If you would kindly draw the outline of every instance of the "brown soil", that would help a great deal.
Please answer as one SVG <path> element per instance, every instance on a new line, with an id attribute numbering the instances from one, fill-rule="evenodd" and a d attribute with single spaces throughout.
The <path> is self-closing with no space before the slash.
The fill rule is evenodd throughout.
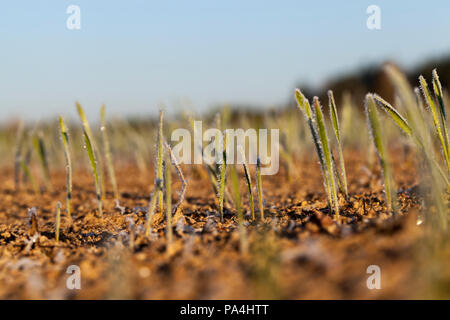
<path id="1" fill-rule="evenodd" d="M 423 244 L 425 226 L 417 224 L 420 201 L 415 191 L 416 181 L 411 161 L 397 159 L 395 169 L 402 211 L 394 217 L 386 213 L 383 200 L 379 169 L 365 169 L 366 155 L 354 152 L 346 158 L 349 176 L 350 200 L 341 199 L 342 221 L 338 224 L 328 210 L 315 154 L 296 162 L 295 171 L 288 180 L 283 168 L 278 175 L 263 177 L 266 206 L 266 220 L 259 222 L 246 222 L 250 246 L 249 255 L 241 255 L 234 208 L 228 207 L 223 224 L 219 220 L 214 194 L 202 168 L 184 167 L 188 188 L 181 215 L 174 227 L 175 240 L 170 254 L 166 247 L 165 222 L 156 225 L 150 238 L 143 237 L 143 232 L 148 196 L 153 187 L 153 173 L 143 174 L 134 167 L 117 169 L 123 212 L 115 208 L 111 193 L 107 194 L 104 217 L 98 219 L 92 178 L 88 172 L 74 172 L 74 221 L 71 225 L 63 218 L 60 243 L 55 242 L 54 209 L 57 201 L 65 202 L 65 173 L 59 171 L 52 176 L 55 191 L 36 196 L 29 190 L 15 191 L 11 168 L 1 171 L 0 200 L 0 299 L 93 299 L 110 298 L 153 299 L 241 299 L 264 298 L 308 299 L 343 298 L 361 299 L 382 298 L 450 298 L 450 281 L 449 268 L 433 268 L 423 262 L 431 263 Z M 30 239 L 26 210 L 31 207 L 38 208 L 39 240 L 33 244 Z M 70 290 L 66 288 L 67 268 L 72 264 L 81 268 L 81 290 Z M 369 290 L 366 285 L 368 265 L 378 265 L 381 269 L 381 289 Z M 128 216 L 135 222 L 135 242 L 127 221 Z M 176 182 L 173 188 L 175 202 L 180 183 Z M 447 246 L 443 260 L 449 262 L 450 252 Z M 244 195 L 245 208 L 248 212 L 248 200 Z M 246 191 L 242 181 L 242 195 Z M 437 290 L 434 279 L 439 279 Z"/>

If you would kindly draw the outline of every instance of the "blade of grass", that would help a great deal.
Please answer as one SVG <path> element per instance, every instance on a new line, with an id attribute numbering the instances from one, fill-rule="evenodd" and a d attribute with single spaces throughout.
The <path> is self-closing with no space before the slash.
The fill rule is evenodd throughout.
<path id="1" fill-rule="evenodd" d="M 171 186 L 171 160 L 167 156 L 164 164 L 165 168 L 165 172 L 164 183 L 166 194 L 166 225 L 167 245 L 167 250 L 170 252 L 173 241 L 172 220 L 172 209 Z"/>
<path id="2" fill-rule="evenodd" d="M 239 180 L 237 172 L 235 165 L 230 165 L 230 171 L 231 187 L 233 195 L 236 208 L 239 234 L 240 238 L 240 249 L 242 254 L 248 254 L 248 243 L 246 231 L 244 225 L 244 219 L 242 211 L 240 191 L 239 184 Z"/>
<path id="3" fill-rule="evenodd" d="M 428 124 L 429 121 L 427 121 L 427 116 L 422 95 L 420 88 L 416 87 L 414 89 L 414 94 L 416 99 L 415 101 L 417 106 L 419 110 L 418 115 L 418 119 L 420 119 L 420 122 L 426 124 Z M 427 143 L 432 143 L 429 141 L 427 141 Z"/>
<path id="4" fill-rule="evenodd" d="M 177 202 L 173 209 L 173 217 L 177 217 L 176 216 L 185 198 L 185 194 L 187 186 L 187 182 L 184 176 L 180 166 L 170 146 L 167 142 L 168 141 L 164 141 L 165 146 L 169 153 L 172 163 L 175 167 L 178 176 L 181 182 L 181 188 L 178 201 Z"/>
<path id="5" fill-rule="evenodd" d="M 119 194 L 116 179 L 114 167 L 112 158 L 111 147 L 107 130 L 106 123 L 106 119 L 105 112 L 106 114 L 106 109 L 105 105 L 102 105 L 101 110 L 101 130 L 102 134 L 106 160 L 108 172 L 111 184 L 113 188 L 114 198 L 119 201 Z"/>
<path id="6" fill-rule="evenodd" d="M 437 162 L 434 156 L 434 151 L 427 120 L 422 110 L 417 111 L 418 105 L 416 101 L 421 99 L 416 99 L 405 75 L 392 65 L 388 65 L 385 69 L 396 88 L 398 95 L 401 99 L 406 110 L 407 118 L 413 133 L 414 140 L 416 143 L 418 156 L 423 157 L 426 167 L 418 166 L 418 171 L 421 181 L 419 187 L 425 195 L 425 213 L 432 212 L 433 208 L 436 213 L 430 215 L 432 222 L 438 222 L 438 230 L 447 232 L 447 221 L 448 213 L 447 202 L 445 198 L 450 188 L 450 185 L 447 176 Z M 421 187 L 427 184 L 432 188 Z M 442 185 L 445 181 L 446 188 Z"/>
<path id="7" fill-rule="evenodd" d="M 448 155 L 450 158 L 450 146 L 448 134 L 447 122 L 447 118 L 444 101 L 442 86 L 440 82 L 438 74 L 436 69 L 434 69 L 432 73 L 433 77 L 433 89 L 435 96 L 436 100 L 438 101 L 440 114 L 441 124 L 443 131 L 443 136 L 447 150 Z"/>
<path id="8" fill-rule="evenodd" d="M 28 142 L 29 141 L 25 142 L 25 153 L 23 161 L 26 165 L 26 166 L 30 167 L 31 160 L 32 156 L 32 146 L 30 146 Z M 24 174 L 22 178 L 22 180 L 24 183 L 29 181 L 28 176 L 29 175 Z"/>
<path id="9" fill-rule="evenodd" d="M 216 151 L 216 156 L 215 171 L 215 175 L 216 177 L 220 176 L 220 157 L 222 156 L 221 154 L 217 154 L 218 152 Z M 216 113 L 215 118 L 215 128 L 222 132 L 221 117 L 220 113 Z M 215 137 L 215 150 L 220 150 L 221 150 L 220 145 L 221 141 L 219 132 Z"/>
<path id="10" fill-rule="evenodd" d="M 325 160 L 326 169 L 326 173 L 328 177 L 332 194 L 333 199 L 332 197 L 336 218 L 340 217 L 339 216 L 339 206 L 337 194 L 335 177 L 333 169 L 333 163 L 327 135 L 325 123 L 320 103 L 317 97 L 314 97 L 314 103 L 315 113 L 319 135 L 322 147 Z"/>
<path id="11" fill-rule="evenodd" d="M 212 166 L 205 161 L 202 161 L 203 165 L 205 168 L 207 172 L 214 194 L 216 195 L 217 203 L 218 205 L 219 199 L 219 186 L 218 181 L 220 176 Z M 194 148 L 197 148 L 202 156 L 202 158 L 204 154 L 203 147 L 201 144 L 196 144 L 194 140 Z M 190 116 L 189 121 L 193 134 L 195 134 L 195 130 L 194 121 Z"/>
<path id="12" fill-rule="evenodd" d="M 328 204 L 331 209 L 332 203 L 330 183 L 326 172 L 325 161 L 322 146 L 320 141 L 317 127 L 316 122 L 313 116 L 313 113 L 308 100 L 304 96 L 299 89 L 295 89 L 295 97 L 299 108 L 302 112 L 308 124 L 313 140 L 316 151 L 318 156 L 319 162 L 320 167 L 328 200 Z"/>
<path id="13" fill-rule="evenodd" d="M 437 167 L 436 169 L 439 173 L 441 177 L 449 188 L 450 183 L 446 175 L 438 164 L 430 151 L 427 147 L 428 143 L 424 143 L 422 140 L 428 141 L 429 140 L 426 136 L 426 129 L 425 127 L 424 118 L 413 112 L 407 113 L 414 117 L 413 123 L 417 124 L 416 126 L 417 130 L 413 130 L 406 120 L 395 108 L 382 98 L 376 94 L 373 94 L 373 98 L 379 106 L 383 108 L 386 112 L 395 122 L 403 132 L 413 139 L 413 140 L 426 157 L 429 164 Z"/>
<path id="14" fill-rule="evenodd" d="M 59 242 L 60 227 L 61 213 L 61 203 L 58 201 L 56 205 L 55 216 L 56 221 L 55 226 L 55 238 L 56 242 Z"/>
<path id="15" fill-rule="evenodd" d="M 41 166 L 43 179 L 44 181 L 45 189 L 51 192 L 53 188 L 50 179 L 50 173 L 47 155 L 43 137 L 41 131 L 38 135 L 34 135 L 33 138 L 33 145 L 35 150 L 38 155 L 39 161 Z"/>
<path id="16" fill-rule="evenodd" d="M 224 216 L 223 212 L 224 206 L 224 198 L 226 179 L 226 170 L 227 166 L 226 161 L 227 161 L 226 157 L 227 147 L 227 135 L 226 131 L 223 137 L 223 142 L 222 147 L 223 145 L 222 153 L 222 157 L 220 165 L 220 177 L 218 183 L 219 181 L 219 210 L 221 222 L 225 221 L 224 220 L 223 216 Z"/>
<path id="17" fill-rule="evenodd" d="M 251 214 L 252 220 L 256 219 L 255 215 L 254 204 L 253 189 L 251 180 L 251 176 L 249 170 L 246 160 L 245 154 L 242 146 L 240 145 L 239 144 L 238 148 L 242 158 L 243 162 L 244 173 L 246 181 L 248 193 L 249 195 L 249 203 Z"/>
<path id="18" fill-rule="evenodd" d="M 338 166 L 337 164 L 334 156 L 332 152 L 331 157 L 332 155 L 333 169 L 334 173 L 336 180 L 335 180 L 337 184 L 339 190 L 344 196 L 345 198 L 345 192 L 343 188 L 343 182 L 341 176 L 340 172 L 339 174 Z"/>
<path id="19" fill-rule="evenodd" d="M 435 102 L 430 93 L 427 82 L 422 75 L 419 78 L 420 85 L 423 95 L 428 106 L 431 111 L 432 116 L 436 132 L 440 142 L 442 151 L 447 167 L 448 174 L 450 172 L 450 160 L 447 147 L 448 143 L 444 139 L 439 118 L 438 113 Z"/>
<path id="20" fill-rule="evenodd" d="M 63 118 L 60 115 L 59 121 L 61 137 L 63 142 L 63 146 L 66 164 L 66 191 L 67 213 L 70 220 L 72 220 L 72 159 L 70 149 L 69 135 L 67 127 L 64 122 Z"/>
<path id="21" fill-rule="evenodd" d="M 257 159 L 256 172 L 256 182 L 258 201 L 259 205 L 260 215 L 261 220 L 264 220 L 264 213 L 263 194 L 262 180 L 261 173 L 261 164 L 259 156 Z"/>
<path id="22" fill-rule="evenodd" d="M 390 167 L 385 145 L 384 137 L 382 133 L 381 126 L 378 114 L 376 109 L 376 105 L 374 97 L 372 94 L 367 94 L 365 100 L 365 107 L 367 122 L 372 139 L 373 142 L 376 148 L 377 154 L 380 164 L 384 181 L 384 190 L 386 201 L 387 208 L 389 212 L 391 212 L 396 209 L 395 201 L 396 202 L 393 183 L 391 176 Z"/>
<path id="23" fill-rule="evenodd" d="M 151 227 L 153 223 L 154 213 L 156 208 L 156 204 L 159 192 L 162 188 L 161 186 L 162 182 L 163 181 L 159 180 L 155 183 L 155 188 L 153 193 L 150 197 L 150 201 L 148 209 L 147 218 L 146 224 L 145 235 L 147 238 L 149 236 Z"/>
<path id="24" fill-rule="evenodd" d="M 405 132 L 408 136 L 412 137 L 412 130 L 407 121 L 396 109 L 385 100 L 377 94 L 373 94 L 372 96 L 373 98 L 378 104 L 395 122 L 403 132 Z"/>
<path id="25" fill-rule="evenodd" d="M 163 112 L 164 111 L 160 110 L 159 117 L 159 124 L 157 136 L 157 143 L 156 150 L 157 148 L 156 161 L 157 165 L 156 170 L 156 180 L 164 181 L 163 174 L 164 176 L 163 162 Z M 163 191 L 159 189 L 157 196 L 158 197 L 160 214 L 162 215 L 163 213 Z"/>
<path id="26" fill-rule="evenodd" d="M 339 162 L 341 174 L 342 182 L 342 186 L 344 193 L 346 199 L 348 199 L 348 191 L 346 173 L 343 153 L 342 148 L 340 130 L 338 114 L 333 93 L 330 89 L 328 92 L 329 102 L 330 115 L 334 131 L 337 144 L 337 147 L 339 155 Z"/>
<path id="27" fill-rule="evenodd" d="M 92 146 L 95 153 L 95 156 L 98 162 L 97 170 L 98 178 L 101 188 L 101 198 L 104 199 L 105 197 L 104 190 L 105 192 L 105 185 L 104 181 L 103 168 L 100 162 L 100 156 L 98 153 L 98 149 L 94 137 L 84 110 L 79 102 L 76 102 L 76 107 L 84 129 L 88 135 Z"/>
<path id="28" fill-rule="evenodd" d="M 89 135 L 83 128 L 84 137 L 85 141 L 85 145 L 88 155 L 92 170 L 94 178 L 98 204 L 99 216 L 101 217 L 103 216 L 102 199 L 102 194 L 101 187 L 99 179 L 98 169 L 97 165 L 97 161 L 91 140 Z"/>

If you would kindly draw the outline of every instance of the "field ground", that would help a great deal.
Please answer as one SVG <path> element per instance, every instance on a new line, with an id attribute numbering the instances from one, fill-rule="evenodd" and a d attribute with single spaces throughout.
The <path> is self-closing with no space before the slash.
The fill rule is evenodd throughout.
<path id="1" fill-rule="evenodd" d="M 231 299 L 276 298 L 295 299 L 450 298 L 450 248 L 447 244 L 438 256 L 433 255 L 433 247 L 427 245 L 426 223 L 420 224 L 419 201 L 412 161 L 400 152 L 396 152 L 395 176 L 398 183 L 401 211 L 395 218 L 387 214 L 384 206 L 379 168 L 366 168 L 367 154 L 353 151 L 346 156 L 351 197 L 348 202 L 341 198 L 341 224 L 337 224 L 328 210 L 315 153 L 295 162 L 295 168 L 288 179 L 283 167 L 279 175 L 263 177 L 266 218 L 263 222 L 246 222 L 250 247 L 248 255 L 241 255 L 234 206 L 225 212 L 225 223 L 220 222 L 214 195 L 203 168 L 183 167 L 188 183 L 186 200 L 174 226 L 175 241 L 171 252 L 167 253 L 164 220 L 155 225 L 149 238 L 144 237 L 143 231 L 149 195 L 153 184 L 152 170 L 145 174 L 132 167 L 117 169 L 122 209 L 117 209 L 108 192 L 103 219 L 95 216 L 96 205 L 92 177 L 88 172 L 76 172 L 74 176 L 74 221 L 71 225 L 63 218 L 60 243 L 55 242 L 54 211 L 56 202 L 65 200 L 65 175 L 63 170 L 52 175 L 55 191 L 36 196 L 29 190 L 15 192 L 12 169 L 1 171 L 0 201 L 0 299 L 94 299 L 103 298 L 146 299 Z M 40 237 L 37 244 L 30 242 L 27 210 L 31 205 L 37 208 Z M 66 286 L 68 265 L 78 265 L 81 271 L 81 290 L 69 290 Z M 366 284 L 369 264 L 381 267 L 381 289 L 369 290 Z M 174 202 L 180 185 L 177 181 L 173 188 Z M 244 197 L 245 208 L 248 213 L 248 200 Z M 130 227 L 128 216 L 136 223 Z M 246 195 L 243 181 L 241 194 Z"/>

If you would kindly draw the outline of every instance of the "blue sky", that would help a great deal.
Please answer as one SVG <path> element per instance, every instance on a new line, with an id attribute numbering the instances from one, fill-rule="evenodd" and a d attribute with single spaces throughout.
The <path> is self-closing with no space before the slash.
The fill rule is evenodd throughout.
<path id="1" fill-rule="evenodd" d="M 245 103 L 268 106 L 287 101 L 297 83 L 319 84 L 331 76 L 375 62 L 393 59 L 408 67 L 426 59 L 450 53 L 448 34 L 450 30 L 450 3 L 446 1 L 311 1 L 215 0 L 195 1 L 169 0 L 163 1 L 45 0 L 35 1 L 13 0 L 0 4 L 0 120 L 16 115 L 29 119 L 48 118 L 60 113 L 69 116 L 75 115 L 74 101 L 79 100 L 93 117 L 97 115 L 99 106 L 105 102 L 109 112 L 118 115 L 133 115 L 154 114 L 162 102 L 170 112 L 188 106 L 200 111 L 219 103 Z M 366 8 L 373 3 L 381 8 L 381 30 L 367 30 L 366 25 Z M 81 8 L 81 30 L 67 30 L 66 25 L 66 9 L 71 3 Z"/>

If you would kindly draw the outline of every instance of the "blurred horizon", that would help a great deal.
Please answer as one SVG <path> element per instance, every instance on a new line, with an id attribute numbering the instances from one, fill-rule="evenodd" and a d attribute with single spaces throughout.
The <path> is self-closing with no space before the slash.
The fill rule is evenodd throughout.
<path id="1" fill-rule="evenodd" d="M 387 1 L 306 2 L 302 1 L 231 1 L 216 3 L 204 0 L 186 3 L 182 1 L 160 2 L 134 0 L 125 2 L 113 1 L 31 1 L 19 0 L 3 4 L 0 14 L 0 38 L 3 44 L 0 54 L 2 65 L 0 104 L 0 117 L 2 121 L 17 117 L 27 120 L 47 119 L 59 114 L 76 117 L 74 102 L 79 101 L 85 108 L 90 118 L 97 119 L 100 106 L 106 104 L 109 115 L 136 117 L 155 114 L 162 104 L 170 114 L 186 109 L 203 112 L 223 104 L 265 107 L 290 103 L 294 87 L 301 85 L 319 91 L 321 87 L 346 76 L 391 60 L 411 72 L 432 60 L 447 59 L 450 55 L 450 43 L 445 41 L 450 25 L 450 3 L 436 0 L 432 6 L 422 1 L 410 1 L 406 3 Z M 81 12 L 81 30 L 68 30 L 66 26 L 67 15 L 66 10 L 69 5 L 79 5 Z M 381 12 L 381 30 L 369 30 L 366 25 L 368 5 L 379 5 Z"/>

